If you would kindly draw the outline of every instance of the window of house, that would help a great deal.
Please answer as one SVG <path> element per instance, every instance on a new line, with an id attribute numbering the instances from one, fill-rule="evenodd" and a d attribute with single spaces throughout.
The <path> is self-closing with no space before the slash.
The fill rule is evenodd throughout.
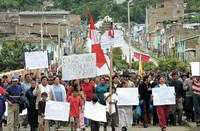
<path id="1" fill-rule="evenodd" d="M 161 8 L 164 8 L 164 0 L 161 0 Z"/>
<path id="2" fill-rule="evenodd" d="M 156 8 L 164 8 L 164 0 L 160 0 L 160 2 L 156 4 Z"/>

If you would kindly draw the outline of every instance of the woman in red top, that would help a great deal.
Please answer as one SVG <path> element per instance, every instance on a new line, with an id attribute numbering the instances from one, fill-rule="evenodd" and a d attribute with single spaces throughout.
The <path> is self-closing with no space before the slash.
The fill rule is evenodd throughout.
<path id="1" fill-rule="evenodd" d="M 94 93 L 94 85 L 88 81 L 90 80 L 89 79 L 85 79 L 83 84 L 81 85 L 81 89 L 84 93 L 86 98 L 86 101 L 91 101 L 93 97 Z"/>
<path id="2" fill-rule="evenodd" d="M 70 104 L 70 117 L 71 127 L 71 131 L 77 131 L 75 130 L 79 127 L 78 123 L 79 125 L 79 117 L 82 105 L 80 96 L 78 95 L 78 91 L 76 90 L 75 89 L 70 97 L 69 95 L 68 101 Z"/>
<path id="3" fill-rule="evenodd" d="M 5 89 L 0 86 L 0 96 L 5 94 L 6 93 Z"/>

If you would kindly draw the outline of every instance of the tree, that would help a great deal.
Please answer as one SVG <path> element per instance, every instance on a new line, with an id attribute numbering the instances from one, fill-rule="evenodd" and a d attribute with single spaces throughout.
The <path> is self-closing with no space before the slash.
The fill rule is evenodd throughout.
<path id="1" fill-rule="evenodd" d="M 159 69 L 162 71 L 170 71 L 175 70 L 184 71 L 182 72 L 189 70 L 187 69 L 188 67 L 188 63 L 187 63 L 181 61 L 177 58 L 172 57 L 168 57 L 168 58 L 163 59 L 165 60 L 160 60 L 159 65 Z"/>
<path id="2" fill-rule="evenodd" d="M 19 41 L 5 41 L 3 44 L 2 48 L 0 52 L 0 63 L 1 71 L 6 71 L 20 69 L 24 67 L 24 43 L 23 43 Z"/>
<path id="3" fill-rule="evenodd" d="M 153 70 L 157 68 L 155 64 L 152 62 L 146 62 L 148 63 L 144 63 L 144 71 L 149 71 Z M 132 69 L 137 70 L 139 70 L 139 61 L 135 61 L 137 62 L 133 62 L 132 65 Z"/>
<path id="4" fill-rule="evenodd" d="M 122 52 L 121 48 L 113 48 L 112 56 L 113 58 L 113 65 L 116 70 L 123 70 L 128 69 L 128 63 L 123 59 L 122 58 Z"/>
<path id="5" fill-rule="evenodd" d="M 200 12 L 200 1 L 198 0 L 186 0 L 187 3 L 186 12 L 190 13 L 191 12 Z"/>

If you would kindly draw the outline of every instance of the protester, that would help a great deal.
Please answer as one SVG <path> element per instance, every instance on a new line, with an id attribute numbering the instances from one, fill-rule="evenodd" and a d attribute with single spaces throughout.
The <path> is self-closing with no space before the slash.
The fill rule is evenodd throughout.
<path id="1" fill-rule="evenodd" d="M 78 90 L 77 89 L 73 91 L 72 95 L 68 98 L 68 102 L 70 103 L 70 117 L 71 127 L 71 131 L 76 131 L 79 126 L 79 121 L 80 113 L 82 106 L 81 98 L 80 97 L 78 93 Z"/>
<path id="2" fill-rule="evenodd" d="M 48 85 L 50 85 L 50 86 L 54 84 L 54 77 L 53 76 L 49 76 L 48 79 Z"/>
<path id="3" fill-rule="evenodd" d="M 41 95 L 44 91 L 45 92 L 48 94 L 49 97 L 50 93 L 51 87 L 52 86 L 48 85 L 48 78 L 45 76 L 44 75 L 41 79 L 41 84 L 34 89 L 33 93 L 36 97 L 37 95 L 36 104 L 36 109 L 38 109 L 38 104 L 40 100 L 41 102 Z"/>
<path id="4" fill-rule="evenodd" d="M 41 95 L 42 100 L 40 102 L 39 100 L 38 107 L 38 119 L 39 127 L 39 131 L 49 131 L 49 127 L 48 120 L 46 120 L 44 119 L 45 115 L 46 102 L 48 97 L 48 94 L 45 92 L 44 91 Z"/>
<path id="5" fill-rule="evenodd" d="M 133 120 L 133 107 L 131 106 L 120 105 L 119 107 L 118 105 L 119 115 L 120 116 L 124 116 L 125 118 L 125 120 L 121 119 L 119 119 L 119 124 L 122 125 L 121 128 L 128 128 L 125 126 L 128 126 L 132 124 Z M 129 82 L 128 81 L 124 81 L 123 83 L 122 81 L 123 88 L 129 88 Z M 120 110 L 121 112 L 123 114 L 120 114 Z"/>
<path id="6" fill-rule="evenodd" d="M 26 93 L 31 87 L 32 78 L 31 78 L 30 74 L 25 74 L 25 78 L 23 83 L 21 84 L 24 91 Z M 22 126 L 24 126 L 26 128 L 28 124 L 28 119 L 27 115 L 25 115 L 23 121 Z"/>
<path id="7" fill-rule="evenodd" d="M 153 106 L 153 111 L 152 110 L 153 120 L 153 125 L 156 126 L 159 122 L 157 112 L 156 106 Z M 154 76 L 153 80 L 150 82 L 150 86 L 152 89 L 156 87 L 157 84 L 158 86 L 159 82 L 157 76 Z M 151 99 L 151 104 L 153 105 L 153 99 Z"/>
<path id="8" fill-rule="evenodd" d="M 108 84 L 107 86 L 106 82 L 104 78 L 101 78 L 101 80 L 99 84 L 97 86 L 95 91 L 98 99 L 99 99 L 99 103 L 103 105 L 106 105 L 104 94 L 107 92 L 108 92 Z"/>
<path id="9" fill-rule="evenodd" d="M 2 128 L 3 124 L 2 126 L 3 120 L 3 116 L 5 112 L 6 108 L 5 103 L 6 100 L 4 94 L 5 96 L 5 91 L 1 86 L 0 88 L 0 108 L 1 106 L 0 111 L 0 131 L 3 131 L 3 126 Z"/>
<path id="10" fill-rule="evenodd" d="M 9 84 L 9 79 L 7 75 L 3 75 L 2 80 L 2 84 L 4 89 L 8 89 L 7 88 Z"/>
<path id="11" fill-rule="evenodd" d="M 67 101 L 66 100 L 66 94 L 65 87 L 64 86 L 60 84 L 60 79 L 57 75 L 54 79 L 54 83 L 51 88 L 50 95 L 51 95 L 50 99 L 54 101 L 63 102 Z"/>
<path id="12" fill-rule="evenodd" d="M 118 100 L 119 102 L 118 97 L 118 96 L 116 92 L 116 88 L 114 87 L 113 86 L 112 91 L 111 93 L 105 93 L 105 97 L 107 109 L 107 112 L 109 115 L 108 114 L 111 124 L 112 131 L 113 131 L 117 130 L 114 128 L 118 127 L 119 123 L 118 111 L 117 104 Z"/>
<path id="13" fill-rule="evenodd" d="M 159 124 L 161 128 L 161 131 L 166 131 L 167 126 L 168 122 L 167 123 L 168 119 L 169 107 L 170 106 L 164 105 L 160 106 L 155 107 L 157 108 L 157 112 L 159 120 Z M 154 88 L 162 88 L 167 87 L 164 76 L 160 76 L 158 80 L 159 82 L 159 84 Z"/>
<path id="14" fill-rule="evenodd" d="M 79 118 L 79 128 L 83 131 L 85 131 L 85 124 L 84 111 L 84 107 L 86 99 L 85 95 L 83 91 L 82 90 L 79 94 L 81 102 L 81 106 Z"/>
<path id="15" fill-rule="evenodd" d="M 188 122 L 193 121 L 194 123 L 195 119 L 194 121 L 194 115 L 193 106 L 194 108 L 193 99 L 193 95 L 192 86 L 193 82 L 192 77 L 188 78 L 184 81 L 183 87 L 186 93 L 185 99 L 184 102 L 184 107 L 186 118 L 186 119 Z"/>
<path id="16" fill-rule="evenodd" d="M 193 92 L 193 99 L 194 107 L 195 115 L 195 119 L 197 127 L 200 127 L 200 76 L 196 77 L 194 77 L 193 82 L 192 88 Z"/>
<path id="17" fill-rule="evenodd" d="M 37 127 L 37 124 L 39 124 L 39 131 L 48 131 L 51 126 L 51 123 L 54 123 L 57 128 L 61 122 L 48 120 L 44 120 L 44 116 L 46 101 L 50 100 L 60 102 L 66 102 L 66 101 L 70 103 L 70 118 L 71 126 L 72 130 L 79 130 L 83 131 L 86 130 L 87 126 L 91 126 L 91 131 L 100 131 L 101 122 L 91 120 L 88 123 L 87 119 L 84 119 L 84 104 L 86 101 L 95 104 L 98 102 L 103 105 L 107 106 L 107 123 L 103 123 L 104 127 L 104 131 L 106 131 L 108 125 L 111 125 L 112 131 L 115 131 L 117 128 L 121 130 L 126 131 L 133 121 L 136 126 L 140 124 L 140 120 L 144 127 L 148 127 L 151 122 L 151 118 L 153 118 L 153 125 L 157 125 L 158 122 L 162 131 L 166 130 L 168 122 L 168 117 L 170 113 L 170 106 L 165 105 L 163 106 L 153 106 L 153 100 L 151 96 L 152 92 L 151 88 L 166 87 L 165 77 L 159 77 L 159 81 L 156 76 L 161 73 L 153 72 L 146 72 L 144 78 L 136 74 L 138 73 L 134 73 L 128 74 L 126 71 L 126 74 L 120 74 L 115 73 L 113 76 L 112 91 L 111 95 L 109 92 L 110 76 L 101 76 L 89 79 L 81 79 L 77 80 L 65 81 L 51 75 L 47 78 L 43 73 L 41 80 L 41 84 L 34 86 L 33 80 L 30 84 L 31 76 L 28 74 L 25 75 L 25 80 L 23 83 L 17 82 L 15 87 L 19 87 L 22 89 L 22 93 L 19 97 L 28 89 L 26 93 L 26 97 L 28 98 L 30 105 L 28 108 L 28 121 L 30 125 L 32 131 L 35 131 Z M 176 93 L 176 101 L 178 105 L 183 103 L 179 101 L 179 98 L 184 98 L 184 91 L 186 92 L 185 103 L 184 107 L 186 116 L 188 121 L 193 120 L 195 115 L 196 119 L 197 125 L 199 125 L 199 116 L 198 118 L 199 111 L 198 102 L 199 96 L 197 92 L 198 82 L 199 78 L 195 77 L 195 81 L 191 79 L 185 79 L 182 74 L 181 81 L 174 77 L 172 77 L 173 79 L 169 81 L 169 85 L 175 87 Z M 116 92 L 116 88 L 138 88 L 140 97 L 140 104 L 136 106 L 117 106 L 118 99 L 118 95 Z M 6 80 L 8 84 L 6 88 L 8 92 L 15 82 L 13 78 L 11 85 L 8 78 Z M 171 114 L 171 116 L 177 115 L 175 111 L 181 112 L 177 106 L 175 110 Z M 3 88 L 0 88 L 0 95 L 7 93 Z M 12 101 L 13 99 L 17 99 L 17 97 L 8 97 L 8 100 Z M 11 111 L 16 113 L 16 108 L 9 111 L 9 116 Z M 38 110 L 38 119 L 35 117 Z M 13 119 L 19 115 L 13 115 Z M 196 111 L 194 115 L 193 106 Z M 19 100 L 15 105 L 19 105 Z M 172 117 L 171 121 L 175 122 Z M 196 106 L 192 104 L 196 102 Z M 13 109 L 13 106 L 8 107 Z M 31 87 L 28 86 L 32 83 Z M 0 110 L 0 116 L 2 111 Z M 184 84 L 181 82 L 183 80 Z M 174 76 L 174 73 L 171 74 Z M 4 85 L 3 83 L 0 85 Z M 18 88 L 16 91 L 18 92 Z"/>
<path id="18" fill-rule="evenodd" d="M 31 81 L 31 85 L 30 89 L 27 90 L 26 95 L 27 98 L 29 103 L 29 106 L 27 112 L 28 110 L 27 114 L 28 112 L 28 122 L 30 126 L 31 130 L 32 131 L 37 131 L 38 129 L 38 110 L 36 108 L 36 103 L 37 95 L 36 97 L 33 93 L 34 90 L 37 86 L 37 84 L 35 80 L 33 80 Z"/>
<path id="19" fill-rule="evenodd" d="M 18 84 L 19 80 L 17 76 L 13 76 L 15 77 L 12 77 L 12 83 L 10 87 L 8 87 L 7 91 L 9 96 L 8 103 L 8 113 L 7 122 L 8 130 L 11 131 L 18 131 L 19 124 L 19 120 L 20 106 L 20 96 L 24 93 L 22 88 L 21 85 Z"/>
<path id="20" fill-rule="evenodd" d="M 85 79 L 83 85 L 82 83 L 81 88 L 84 93 L 86 97 L 86 101 L 91 101 L 93 97 L 95 89 L 93 84 L 90 83 L 89 79 Z"/>
<path id="21" fill-rule="evenodd" d="M 170 122 L 172 125 L 176 125 L 177 122 L 180 125 L 184 124 L 182 123 L 183 107 L 183 99 L 184 95 L 183 84 L 179 79 L 178 81 L 178 76 L 176 71 L 173 72 L 172 73 L 172 79 L 169 83 L 169 86 L 171 86 L 175 88 L 176 98 L 176 105 L 172 106 L 171 105 L 172 111 L 172 115 L 170 115 Z"/>
<path id="22" fill-rule="evenodd" d="M 25 77 L 25 79 L 23 83 L 22 82 L 22 86 L 24 90 L 24 92 L 25 92 L 31 88 L 31 85 L 32 79 L 30 75 L 31 74 L 26 74 Z"/>
<path id="23" fill-rule="evenodd" d="M 150 111 L 149 113 L 150 106 L 150 102 L 151 90 L 148 89 L 150 89 L 149 87 L 148 76 L 146 76 L 142 79 L 144 80 L 139 85 L 138 91 L 139 90 L 140 99 L 142 102 L 143 108 L 142 115 L 142 119 L 144 128 L 147 128 L 149 123 L 150 123 Z"/>

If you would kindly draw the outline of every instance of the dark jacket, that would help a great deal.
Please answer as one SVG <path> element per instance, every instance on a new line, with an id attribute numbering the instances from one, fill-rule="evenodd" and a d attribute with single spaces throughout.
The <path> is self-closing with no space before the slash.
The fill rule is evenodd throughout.
<path id="1" fill-rule="evenodd" d="M 169 82 L 169 86 L 173 86 L 175 88 L 176 98 L 184 97 L 184 93 L 183 84 L 181 81 L 177 80 L 172 80 Z"/>
<path id="2" fill-rule="evenodd" d="M 0 96 L 0 124 L 2 122 L 2 118 L 4 114 L 6 109 L 5 102 L 6 100 L 4 96 Z"/>
<path id="3" fill-rule="evenodd" d="M 139 90 L 138 88 L 140 97 L 141 100 L 149 101 L 151 96 L 151 90 L 149 90 L 148 91 L 149 85 L 143 82 L 142 81 L 139 85 Z"/>
<path id="4" fill-rule="evenodd" d="M 38 125 L 38 111 L 36 109 L 36 98 L 38 98 L 34 95 L 33 94 L 33 90 L 35 89 L 31 88 L 26 92 L 26 97 L 29 103 L 29 107 L 27 108 L 28 110 L 28 121 L 30 125 L 30 126 L 35 127 L 39 126 Z"/>

